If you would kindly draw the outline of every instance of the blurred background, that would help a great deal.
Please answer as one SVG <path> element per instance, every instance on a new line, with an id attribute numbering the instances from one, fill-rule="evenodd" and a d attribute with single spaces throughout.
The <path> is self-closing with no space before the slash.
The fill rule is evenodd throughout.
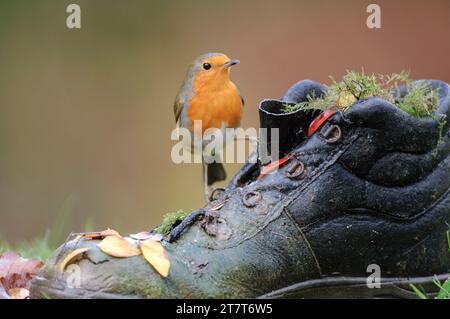
<path id="1" fill-rule="evenodd" d="M 339 79 L 347 68 L 378 73 L 390 73 L 409 68 L 413 78 L 434 78 L 450 82 L 450 1 L 428 0 L 412 1 L 376 1 L 382 8 L 382 29 L 368 29 L 366 7 L 373 1 L 253 0 L 154 0 L 1 0 L 0 5 L 0 239 L 15 242 L 41 236 L 48 228 L 55 227 L 62 231 L 80 231 L 87 222 L 100 230 L 110 226 L 124 233 L 146 230 L 158 224 L 164 214 L 180 209 L 191 210 L 202 206 L 201 168 L 199 164 L 177 165 L 172 163 L 170 134 L 174 126 L 173 101 L 191 60 L 204 52 L 217 51 L 241 60 L 241 65 L 233 69 L 232 77 L 246 99 L 243 127 L 258 127 L 257 105 L 262 98 L 279 98 L 289 86 L 300 79 L 311 79 L 328 83 L 330 75 Z M 82 12 L 82 30 L 69 30 L 66 26 L 66 6 L 71 3 L 80 4 Z M 229 165 L 230 176 L 239 165 Z M 65 222 L 64 230 L 57 224 L 61 219 Z"/>

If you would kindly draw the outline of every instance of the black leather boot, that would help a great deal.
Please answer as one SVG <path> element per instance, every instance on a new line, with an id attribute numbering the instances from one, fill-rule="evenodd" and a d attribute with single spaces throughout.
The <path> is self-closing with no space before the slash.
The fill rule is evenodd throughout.
<path id="1" fill-rule="evenodd" d="M 262 106 L 263 126 L 270 127 L 284 116 L 288 122 L 294 116 L 301 116 L 304 120 L 280 128 L 282 137 L 285 130 L 299 132 L 295 137 L 281 141 L 283 152 L 290 156 L 274 173 L 262 176 L 262 164 L 246 164 L 219 198 L 198 210 L 174 229 L 162 242 L 171 264 L 168 277 L 162 277 L 140 256 L 121 259 L 104 254 L 97 246 L 98 241 L 84 239 L 72 241 L 61 247 L 35 280 L 32 289 L 32 297 L 163 298 L 255 298 L 291 298 L 314 297 L 320 298 L 415 297 L 409 284 L 419 285 L 432 295 L 439 289 L 432 283 L 435 275 L 442 281 L 450 276 L 450 253 L 447 246 L 446 233 L 450 219 L 450 157 L 449 124 L 442 125 L 432 118 L 414 118 L 382 99 L 374 98 L 359 101 L 346 112 L 334 114 L 308 139 L 304 130 L 317 114 L 282 114 L 276 109 L 286 102 L 296 102 L 305 98 L 309 90 L 324 87 L 309 81 L 299 83 L 289 93 L 287 101 L 265 101 Z M 80 247 L 91 247 L 77 264 L 80 268 L 80 286 L 72 289 L 67 283 L 68 274 L 60 268 L 63 258 Z M 440 100 L 436 116 L 449 118 L 450 113 L 450 90 L 446 83 L 430 80 L 429 85 L 439 88 Z M 370 288 L 371 276 L 373 269 L 379 271 L 379 288 Z"/>

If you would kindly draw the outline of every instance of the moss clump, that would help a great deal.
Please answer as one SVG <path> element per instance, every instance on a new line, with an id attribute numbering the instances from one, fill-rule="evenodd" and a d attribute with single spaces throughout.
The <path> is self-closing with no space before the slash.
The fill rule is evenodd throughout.
<path id="1" fill-rule="evenodd" d="M 398 99 L 395 104 L 401 109 L 406 112 L 416 117 L 433 117 L 433 114 L 437 107 L 438 103 L 438 91 L 430 89 L 428 86 L 422 85 L 415 85 L 411 84 L 407 95 L 402 98 Z"/>
<path id="2" fill-rule="evenodd" d="M 165 236 L 169 234 L 171 230 L 184 220 L 184 219 L 190 214 L 182 210 L 178 210 L 178 211 L 167 214 L 164 216 L 163 221 L 161 225 L 154 229 L 154 232 L 161 234 Z"/>
<path id="3" fill-rule="evenodd" d="M 411 115 L 417 117 L 434 117 L 432 113 L 436 110 L 438 103 L 438 90 L 435 90 L 426 85 L 415 84 L 409 77 L 409 72 L 403 71 L 397 74 L 385 75 L 366 74 L 363 72 L 347 71 L 340 83 L 331 78 L 332 82 L 324 96 L 320 97 L 312 96 L 308 96 L 306 101 L 293 105 L 285 105 L 284 112 L 291 112 L 299 109 L 308 110 L 315 109 L 324 110 L 332 107 L 336 107 L 344 112 L 350 108 L 353 103 L 359 100 L 370 97 L 379 97 L 387 100 Z M 392 90 L 397 88 L 403 84 L 408 88 L 408 93 L 402 97 L 393 97 Z"/>

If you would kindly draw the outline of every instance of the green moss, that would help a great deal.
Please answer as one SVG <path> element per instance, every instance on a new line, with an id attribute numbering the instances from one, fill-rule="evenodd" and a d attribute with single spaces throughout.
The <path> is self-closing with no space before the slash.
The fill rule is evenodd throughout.
<path id="1" fill-rule="evenodd" d="M 307 101 L 296 103 L 298 104 L 292 105 L 284 104 L 284 108 L 283 111 L 288 113 L 296 111 L 300 109 L 307 111 L 312 110 L 326 110 L 331 106 L 335 104 L 336 100 L 335 95 L 327 94 L 323 97 L 319 98 L 315 96 L 307 95 Z"/>
<path id="2" fill-rule="evenodd" d="M 163 221 L 161 225 L 154 229 L 155 232 L 164 235 L 168 235 L 173 228 L 175 227 L 185 219 L 185 218 L 190 214 L 182 210 L 178 210 L 178 211 L 167 214 L 164 216 Z"/>
<path id="3" fill-rule="evenodd" d="M 347 71 L 343 78 L 341 82 L 338 82 L 333 79 L 332 90 L 337 97 L 339 97 L 351 94 L 356 100 L 362 99 L 373 96 L 379 96 L 384 95 L 383 89 L 379 80 L 377 76 L 373 75 L 366 75 L 363 70 L 361 73 L 351 71 Z"/>
<path id="4" fill-rule="evenodd" d="M 438 91 L 432 89 L 426 85 L 408 84 L 408 93 L 402 98 L 398 99 L 395 103 L 397 107 L 415 117 L 433 117 L 433 114 L 438 104 Z"/>
<path id="5" fill-rule="evenodd" d="M 365 74 L 363 69 L 363 72 L 348 71 L 339 83 L 332 78 L 332 82 L 329 86 L 325 95 L 321 97 L 311 96 L 307 96 L 307 101 L 301 102 L 295 105 L 286 105 L 284 111 L 289 112 L 295 111 L 299 109 L 308 110 L 315 109 L 324 110 L 332 107 L 336 107 L 344 112 L 353 105 L 353 103 L 359 100 L 371 97 L 379 97 L 387 100 L 414 117 L 434 117 L 434 112 L 438 105 L 438 91 L 431 88 L 429 86 L 416 84 L 410 78 L 408 72 L 394 73 L 390 75 L 385 75 Z M 408 93 L 402 97 L 394 97 L 391 91 L 401 85 L 407 85 Z"/>

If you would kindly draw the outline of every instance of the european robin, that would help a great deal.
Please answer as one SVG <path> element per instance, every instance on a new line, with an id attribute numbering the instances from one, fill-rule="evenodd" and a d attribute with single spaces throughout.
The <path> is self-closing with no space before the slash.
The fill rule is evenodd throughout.
<path id="1" fill-rule="evenodd" d="M 225 54 L 217 53 L 207 53 L 195 59 L 189 68 L 184 81 L 177 95 L 174 106 L 174 111 L 177 127 L 187 128 L 191 133 L 192 140 L 202 138 L 201 148 L 205 148 L 205 131 L 211 129 L 218 129 L 223 132 L 228 128 L 236 128 L 240 125 L 242 110 L 244 102 L 237 87 L 230 79 L 230 68 L 234 65 L 239 64 L 238 60 L 228 58 Z M 209 186 L 218 181 L 226 179 L 226 173 L 222 163 L 215 161 L 216 162 L 205 161 L 205 154 L 202 152 L 203 180 L 204 193 L 206 202 L 210 200 Z M 194 121 L 201 124 L 201 129 L 194 125 Z M 193 152 L 194 143 L 188 146 Z"/>

